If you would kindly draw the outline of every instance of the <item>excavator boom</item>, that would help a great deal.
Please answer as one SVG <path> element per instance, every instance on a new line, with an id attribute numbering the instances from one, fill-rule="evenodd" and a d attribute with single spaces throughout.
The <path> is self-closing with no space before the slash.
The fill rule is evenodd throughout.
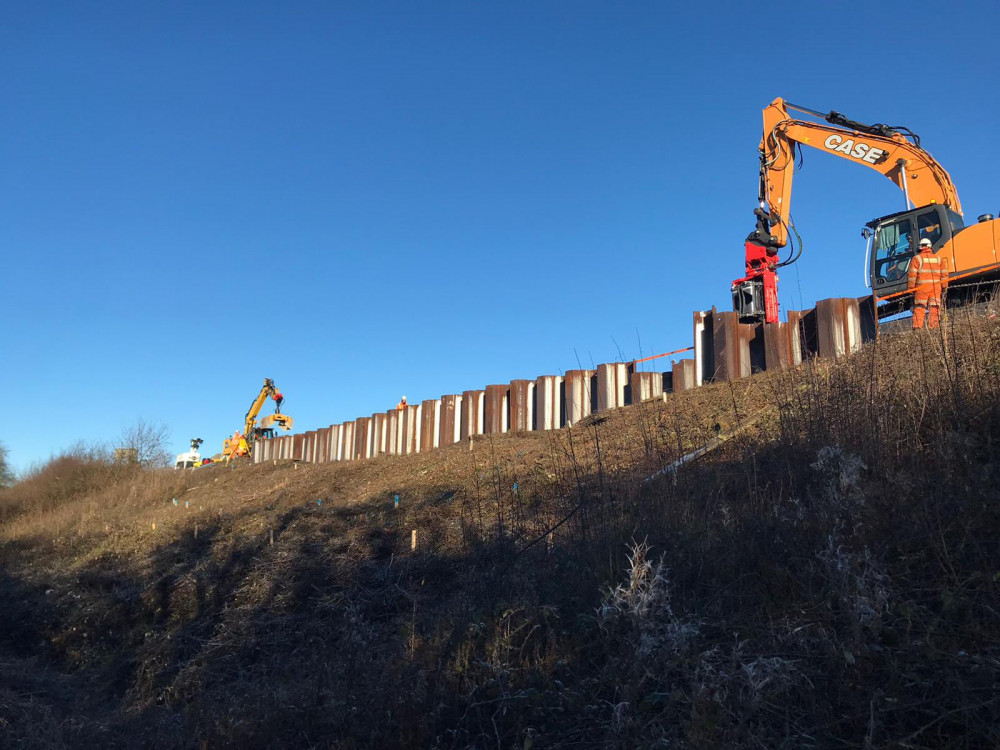
<path id="1" fill-rule="evenodd" d="M 961 214 L 961 205 L 956 188 L 948 173 L 919 143 L 919 138 L 906 128 L 879 124 L 867 125 L 851 120 L 836 112 L 826 114 L 788 103 L 778 97 L 763 112 L 763 133 L 759 148 L 761 164 L 759 200 L 769 216 L 771 227 L 770 237 L 758 237 L 769 246 L 780 249 L 788 245 L 788 238 L 796 146 L 809 146 L 877 171 L 904 191 L 911 207 L 939 204 Z M 796 119 L 789 116 L 789 109 L 824 118 L 822 123 Z"/>

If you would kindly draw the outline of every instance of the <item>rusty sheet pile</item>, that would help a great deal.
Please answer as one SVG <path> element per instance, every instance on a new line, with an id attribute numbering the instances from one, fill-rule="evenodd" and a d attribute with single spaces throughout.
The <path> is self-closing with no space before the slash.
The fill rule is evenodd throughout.
<path id="1" fill-rule="evenodd" d="M 740 324 L 736 312 L 694 312 L 694 358 L 675 361 L 670 372 L 643 372 L 633 363 L 602 363 L 594 370 L 570 370 L 561 375 L 543 375 L 533 380 L 521 379 L 433 399 L 299 434 L 255 441 L 253 461 L 289 460 L 320 463 L 424 452 L 484 434 L 557 429 L 575 424 L 592 414 L 710 383 L 737 380 L 756 371 L 793 368 L 810 356 L 833 358 L 848 354 L 876 336 L 874 309 L 871 297 L 820 300 L 812 310 L 788 312 L 785 324 Z"/>

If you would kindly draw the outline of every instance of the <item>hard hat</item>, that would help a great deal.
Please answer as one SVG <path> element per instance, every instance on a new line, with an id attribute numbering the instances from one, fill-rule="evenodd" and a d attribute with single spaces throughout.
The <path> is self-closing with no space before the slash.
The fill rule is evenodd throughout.
<path id="1" fill-rule="evenodd" d="M 932 247 L 932 242 L 928 238 L 924 238 L 920 240 L 919 245 L 921 247 Z"/>
<path id="2" fill-rule="evenodd" d="M 404 394 L 401 398 L 402 401 L 406 401 L 407 399 L 407 398 Z"/>

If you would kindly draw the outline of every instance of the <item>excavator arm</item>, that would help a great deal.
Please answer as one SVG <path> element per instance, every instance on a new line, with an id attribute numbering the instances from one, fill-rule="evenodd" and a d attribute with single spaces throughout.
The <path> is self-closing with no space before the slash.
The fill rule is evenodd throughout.
<path id="1" fill-rule="evenodd" d="M 906 128 L 880 124 L 868 125 L 851 120 L 836 112 L 824 113 L 791 104 L 778 97 L 763 112 L 763 133 L 759 148 L 761 161 L 759 198 L 770 225 L 770 237 L 756 237 L 764 247 L 783 248 L 788 244 L 792 190 L 796 146 L 809 146 L 879 172 L 903 190 L 912 207 L 939 203 L 961 214 L 961 204 L 954 184 L 949 174 L 928 152 L 921 148 L 919 138 Z M 794 119 L 788 114 L 790 109 L 822 118 L 825 123 Z"/>
<path id="2" fill-rule="evenodd" d="M 257 417 L 267 398 L 273 396 L 277 390 L 272 379 L 266 377 L 264 383 L 260 391 L 252 403 L 245 417 L 245 422 L 243 434 L 247 436 L 253 435 L 253 431 L 256 426 Z"/>
<path id="3" fill-rule="evenodd" d="M 292 429 L 293 419 L 289 416 L 278 413 L 263 418 L 259 427 L 257 421 L 258 416 L 266 401 L 270 396 L 280 403 L 280 393 L 271 378 L 265 378 L 263 386 L 253 401 L 245 417 L 243 433 L 236 432 L 233 437 L 225 441 L 223 452 L 227 459 L 249 454 L 251 442 L 265 430 L 271 431 L 276 426 L 286 431 Z"/>

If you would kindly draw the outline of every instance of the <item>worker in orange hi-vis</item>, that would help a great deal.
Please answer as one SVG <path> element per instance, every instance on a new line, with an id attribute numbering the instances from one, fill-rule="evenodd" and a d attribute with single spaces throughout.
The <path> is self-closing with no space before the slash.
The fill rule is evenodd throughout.
<path id="1" fill-rule="evenodd" d="M 913 329 L 923 329 L 926 315 L 928 328 L 938 328 L 940 323 L 942 296 L 947 287 L 950 264 L 946 256 L 934 254 L 932 240 L 925 238 L 920 240 L 918 253 L 912 258 L 907 271 L 907 290 L 913 292 Z"/>
<path id="2" fill-rule="evenodd" d="M 407 406 L 407 400 L 405 395 L 403 395 L 400 401 L 396 406 L 396 410 L 399 411 L 405 410 Z"/>
<path id="3" fill-rule="evenodd" d="M 280 413 L 281 406 L 283 402 L 283 394 L 279 391 L 276 390 L 272 397 L 276 404 L 275 409 L 276 409 L 276 413 Z"/>

